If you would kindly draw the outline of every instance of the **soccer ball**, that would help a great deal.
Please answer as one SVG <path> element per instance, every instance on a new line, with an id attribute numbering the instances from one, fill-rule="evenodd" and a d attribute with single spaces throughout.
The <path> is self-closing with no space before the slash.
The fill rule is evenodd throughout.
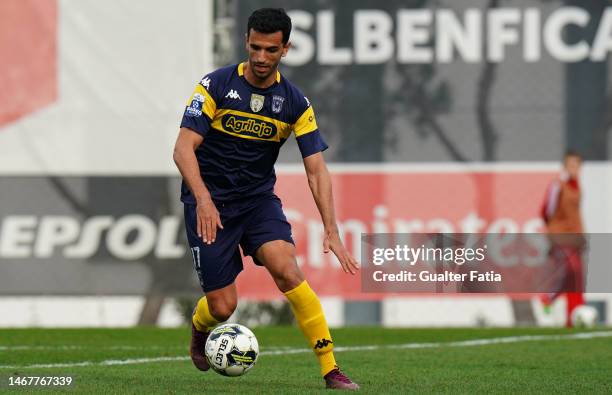
<path id="1" fill-rule="evenodd" d="M 210 334 L 207 340 L 205 348 L 205 354 L 211 367 L 219 374 L 232 377 L 241 376 L 250 370 L 254 365 L 257 360 L 259 353 L 258 341 L 252 331 L 246 327 L 238 324 L 231 324 L 218 325 Z"/>
<path id="2" fill-rule="evenodd" d="M 571 315 L 571 321 L 574 327 L 584 327 L 589 328 L 594 326 L 597 322 L 598 317 L 598 313 L 596 309 L 592 306 L 586 305 L 581 305 L 574 309 Z"/>

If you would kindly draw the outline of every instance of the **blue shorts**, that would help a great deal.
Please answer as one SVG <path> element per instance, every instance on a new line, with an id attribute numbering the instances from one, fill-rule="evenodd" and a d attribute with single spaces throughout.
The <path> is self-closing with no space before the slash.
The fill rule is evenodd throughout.
<path id="1" fill-rule="evenodd" d="M 188 241 L 191 251 L 195 268 L 203 291 L 207 292 L 222 288 L 233 283 L 238 275 L 243 269 L 243 265 L 239 247 L 241 247 L 245 256 L 252 256 L 256 264 L 261 265 L 254 256 L 258 248 L 265 243 L 274 240 L 283 240 L 294 244 L 291 233 L 291 227 L 283 213 L 280 199 L 275 194 L 268 194 L 251 200 L 219 203 L 215 203 L 220 215 L 224 229 L 217 229 L 216 240 L 212 245 L 205 244 L 197 234 L 196 206 L 191 204 L 184 204 L 185 223 Z"/>

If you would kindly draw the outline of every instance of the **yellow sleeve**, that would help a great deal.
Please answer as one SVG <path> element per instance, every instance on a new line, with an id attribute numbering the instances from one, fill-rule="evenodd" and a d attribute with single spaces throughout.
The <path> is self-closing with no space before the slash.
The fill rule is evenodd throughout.
<path id="1" fill-rule="evenodd" d="M 314 131 L 318 129 L 317 123 L 315 117 L 314 111 L 312 106 L 308 106 L 304 112 L 298 119 L 294 125 L 294 130 L 296 137 L 299 137 L 306 134 Z"/>
<path id="2" fill-rule="evenodd" d="M 215 101 L 210 94 L 202 85 L 198 83 L 187 104 L 189 106 L 195 98 L 198 101 L 203 102 L 202 111 L 208 118 L 212 120 L 217 109 L 217 105 Z"/>

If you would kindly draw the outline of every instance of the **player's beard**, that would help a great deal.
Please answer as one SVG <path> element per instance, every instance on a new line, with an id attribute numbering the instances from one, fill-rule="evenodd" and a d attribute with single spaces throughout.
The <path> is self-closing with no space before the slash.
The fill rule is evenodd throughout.
<path id="1" fill-rule="evenodd" d="M 265 65 L 266 67 L 266 71 L 259 71 L 256 66 L 258 65 L 255 62 L 249 61 L 252 72 L 255 77 L 262 81 L 266 80 L 277 71 L 278 66 L 280 62 L 280 60 L 270 65 Z"/>

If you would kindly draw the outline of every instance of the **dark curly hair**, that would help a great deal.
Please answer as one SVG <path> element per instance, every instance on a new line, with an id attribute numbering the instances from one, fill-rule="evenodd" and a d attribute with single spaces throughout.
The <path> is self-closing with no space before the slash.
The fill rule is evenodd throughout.
<path id="1" fill-rule="evenodd" d="M 268 34 L 273 33 L 278 31 L 282 31 L 282 40 L 284 44 L 288 43 L 292 26 L 291 20 L 283 8 L 262 8 L 254 11 L 249 17 L 247 27 L 247 38 L 252 28 L 256 32 Z"/>

